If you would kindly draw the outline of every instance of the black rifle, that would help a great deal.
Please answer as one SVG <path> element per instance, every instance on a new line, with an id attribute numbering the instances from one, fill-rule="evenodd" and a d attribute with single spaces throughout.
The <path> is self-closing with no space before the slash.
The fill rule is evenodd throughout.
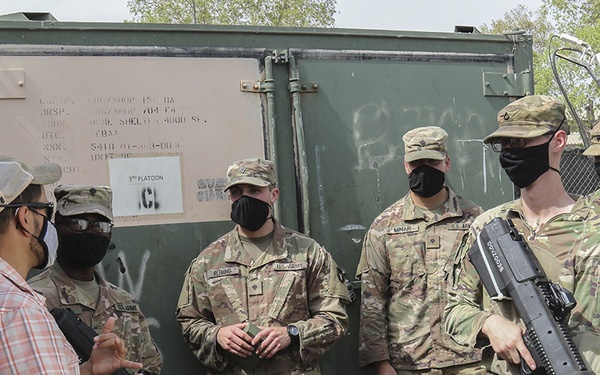
<path id="1" fill-rule="evenodd" d="M 511 221 L 495 218 L 485 226 L 478 236 L 477 241 L 468 251 L 469 259 L 476 269 L 486 289 L 493 300 L 511 300 L 527 329 L 522 339 L 536 362 L 535 374 L 561 375 L 582 374 L 594 374 L 587 370 L 580 353 L 569 334 L 564 320 L 576 303 L 571 292 L 559 285 L 550 282 L 529 246 L 518 232 Z M 529 374 L 533 373 L 524 361 L 521 361 L 521 374 Z"/>
<path id="2" fill-rule="evenodd" d="M 59 327 L 69 342 L 73 347 L 79 357 L 81 363 L 88 361 L 91 354 L 94 343 L 94 337 L 98 335 L 93 329 L 86 324 L 71 310 L 67 308 L 54 308 L 50 310 L 50 312 L 56 321 Z M 129 373 L 124 369 L 118 369 L 112 375 L 129 375 Z M 151 374 L 148 372 L 144 372 L 144 374 Z"/>

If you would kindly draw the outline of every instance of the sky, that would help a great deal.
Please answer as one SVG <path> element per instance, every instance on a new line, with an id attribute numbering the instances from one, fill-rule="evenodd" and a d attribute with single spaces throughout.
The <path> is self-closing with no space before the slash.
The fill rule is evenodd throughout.
<path id="1" fill-rule="evenodd" d="M 502 18 L 505 13 L 520 4 L 524 4 L 531 10 L 537 9 L 543 0 L 379 0 L 337 0 L 336 26 L 342 28 L 453 32 L 455 26 L 473 26 L 478 27 L 484 24 L 489 24 L 492 20 Z M 132 19 L 127 6 L 127 0 L 0 0 L 0 14 L 19 12 L 49 12 L 60 21 L 95 22 L 119 22 Z"/>

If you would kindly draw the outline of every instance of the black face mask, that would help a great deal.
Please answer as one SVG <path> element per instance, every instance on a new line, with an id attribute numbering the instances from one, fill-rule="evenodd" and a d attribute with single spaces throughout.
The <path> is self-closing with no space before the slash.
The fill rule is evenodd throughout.
<path id="1" fill-rule="evenodd" d="M 536 146 L 520 148 L 511 148 L 503 149 L 500 153 L 499 160 L 502 167 L 505 171 L 512 182 L 519 188 L 524 188 L 530 185 L 538 179 L 543 174 L 551 168 L 559 173 L 561 172 L 549 166 L 549 157 L 548 146 L 552 139 L 547 142 Z"/>
<path id="2" fill-rule="evenodd" d="M 428 198 L 433 196 L 439 192 L 443 188 L 445 180 L 445 173 L 439 170 L 426 164 L 422 164 L 411 172 L 408 177 L 409 179 L 409 189 L 419 196 L 424 198 Z"/>
<path id="3" fill-rule="evenodd" d="M 244 195 L 232 203 L 230 216 L 233 221 L 243 227 L 253 232 L 259 230 L 264 224 L 268 218 L 270 210 L 270 205 L 262 200 Z"/>
<path id="4" fill-rule="evenodd" d="M 594 169 L 597 176 L 600 177 L 600 162 L 596 162 L 594 165 Z"/>
<path id="5" fill-rule="evenodd" d="M 81 233 L 77 234 L 62 235 L 59 240 L 59 249 L 58 251 L 59 257 L 64 259 L 74 266 L 82 268 L 88 268 L 93 267 L 101 261 L 106 254 L 110 241 L 107 236 L 95 233 Z"/>

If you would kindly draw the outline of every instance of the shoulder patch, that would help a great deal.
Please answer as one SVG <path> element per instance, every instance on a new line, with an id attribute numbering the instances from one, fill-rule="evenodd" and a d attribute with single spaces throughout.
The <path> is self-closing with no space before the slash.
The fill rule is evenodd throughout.
<path id="1" fill-rule="evenodd" d="M 127 313 L 137 312 L 139 311 L 138 306 L 137 304 L 129 303 L 131 304 L 122 303 L 118 303 L 115 305 L 115 309 L 116 311 L 129 312 Z"/>
<path id="2" fill-rule="evenodd" d="M 419 230 L 419 226 L 417 225 L 401 225 L 403 226 L 393 227 L 395 228 L 390 228 L 387 233 L 390 234 L 400 234 L 405 233 L 418 232 Z"/>
<path id="3" fill-rule="evenodd" d="M 448 230 L 469 230 L 470 226 L 471 226 L 471 222 L 464 222 L 460 223 L 449 223 L 447 227 Z"/>
<path id="4" fill-rule="evenodd" d="M 293 271 L 297 270 L 306 269 L 307 267 L 307 262 L 299 262 L 295 263 L 275 263 L 273 268 L 277 271 Z"/>
<path id="5" fill-rule="evenodd" d="M 241 273 L 239 267 L 227 267 L 225 268 L 210 270 L 209 269 L 206 273 L 208 279 L 225 276 L 232 275 L 237 275 Z"/>

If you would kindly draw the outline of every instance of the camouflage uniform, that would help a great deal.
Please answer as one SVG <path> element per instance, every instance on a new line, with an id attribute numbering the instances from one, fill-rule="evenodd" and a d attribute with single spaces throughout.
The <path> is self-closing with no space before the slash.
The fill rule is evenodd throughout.
<path id="1" fill-rule="evenodd" d="M 348 323 L 343 301 L 349 302 L 348 290 L 343 282 L 338 279 L 337 266 L 329 254 L 313 240 L 299 233 L 286 228 L 277 223 L 272 243 L 262 257 L 253 264 L 249 254 L 243 249 L 239 235 L 235 229 L 203 250 L 190 266 L 186 274 L 178 306 L 177 320 L 182 324 L 184 338 L 202 363 L 212 369 L 209 373 L 251 374 L 319 374 L 318 358 L 344 334 Z M 219 327 L 250 321 L 259 326 L 284 326 L 294 323 L 300 330 L 300 348 L 291 346 L 258 365 L 253 372 L 234 365 L 230 358 L 216 343 L 216 333 Z M 252 287 L 257 285 L 263 290 L 252 291 Z"/>
<path id="2" fill-rule="evenodd" d="M 96 271 L 94 275 L 100 287 L 100 297 L 98 303 L 78 288 L 64 272 L 56 262 L 53 266 L 28 281 L 32 288 L 46 298 L 46 305 L 49 310 L 56 307 L 63 308 L 69 308 L 85 323 L 93 328 L 96 332 L 100 332 L 107 319 L 112 316 L 116 318 L 114 331 L 123 340 L 127 350 L 126 359 L 143 363 L 144 369 L 156 374 L 160 373 L 162 361 L 156 345 L 151 336 L 147 322 L 137 303 L 128 292 L 104 280 Z"/>
<path id="3" fill-rule="evenodd" d="M 209 368 L 209 374 L 266 374 L 279 375 L 320 374 L 318 359 L 347 331 L 348 319 L 344 305 L 350 301 L 347 288 L 331 255 L 314 240 L 283 226 L 273 219 L 274 228 L 272 241 L 258 259 L 254 260 L 244 248 L 237 227 L 208 246 L 192 262 L 186 274 L 178 305 L 177 318 L 182 327 L 184 338 L 200 362 Z M 299 330 L 299 344 L 292 344 L 269 359 L 262 359 L 256 367 L 249 369 L 239 364 L 235 357 L 221 348 L 217 342 L 217 332 L 222 327 L 244 322 L 253 322 L 256 326 L 283 327 L 293 323 Z M 234 164 L 228 171 L 229 187 L 237 183 L 266 186 L 274 182 L 274 170 L 271 162 L 255 160 Z"/>
<path id="4" fill-rule="evenodd" d="M 366 236 L 356 276 L 362 280 L 362 296 L 359 344 L 359 363 L 361 367 L 380 361 L 389 360 L 392 366 L 401 373 L 417 370 L 439 369 L 456 371 L 485 372 L 478 364 L 467 366 L 459 371 L 457 367 L 481 361 L 480 350 L 457 344 L 443 330 L 443 310 L 446 303 L 447 276 L 452 267 L 451 257 L 457 248 L 474 218 L 482 212 L 481 208 L 470 201 L 458 196 L 447 187 L 448 198 L 443 206 L 432 211 L 416 206 L 410 193 L 382 212 L 373 222 Z M 406 148 L 405 160 L 410 162 L 420 159 L 432 159 L 445 160 L 447 133 L 440 128 L 428 127 L 413 130 L 404 137 Z M 419 143 L 424 139 L 416 150 L 411 150 L 411 140 Z"/>
<path id="5" fill-rule="evenodd" d="M 531 227 L 525 220 L 521 199 L 504 204 L 487 211 L 475 220 L 467 237 L 460 247 L 454 259 L 454 268 L 446 313 L 446 329 L 460 344 L 475 345 L 486 345 L 476 341 L 486 319 L 494 313 L 523 326 L 511 301 L 492 302 L 473 266 L 467 259 L 466 254 L 484 225 L 496 217 L 511 219 L 538 259 L 549 279 L 572 291 L 578 304 L 571 314 L 568 324 L 573 333 L 576 344 L 589 341 L 589 334 L 596 337 L 594 345 L 578 346 L 593 371 L 598 372 L 598 348 L 597 344 L 600 319 L 599 299 L 597 295 L 600 285 L 599 271 L 600 251 L 597 228 L 600 223 L 600 217 L 583 197 L 571 196 L 576 202 L 570 212 L 557 215 L 538 228 Z M 517 131 L 505 121 L 512 117 L 517 118 L 517 114 L 511 111 L 511 106 L 521 106 L 519 116 L 526 116 L 531 123 L 527 126 L 537 123 L 534 135 L 522 129 L 515 137 L 534 137 L 556 130 L 564 117 L 564 104 L 561 111 L 554 113 L 547 109 L 555 107 L 551 98 L 541 97 L 542 101 L 547 101 L 546 110 L 530 113 L 526 107 L 539 105 L 538 97 L 527 97 L 508 106 L 499 113 L 500 130 L 487 137 L 484 141 L 491 142 L 498 136 L 509 137 Z M 490 371 L 497 374 L 520 374 L 520 366 L 511 364 L 499 358 L 489 345 L 484 351 L 484 362 Z"/>
<path id="6" fill-rule="evenodd" d="M 59 264 L 63 259 L 66 250 L 59 246 L 58 261 L 51 267 L 28 281 L 32 288 L 44 296 L 48 308 L 70 308 L 85 323 L 97 332 L 101 332 L 104 324 L 110 316 L 116 317 L 114 332 L 121 337 L 127 350 L 126 359 L 142 363 L 145 370 L 155 374 L 160 374 L 162 362 L 158 349 L 150 334 L 147 322 L 137 303 L 130 294 L 105 280 L 95 271 L 94 266 L 70 265 L 82 272 L 92 272 L 98 285 L 99 295 L 98 300 L 89 296 L 82 288 L 74 283 Z M 82 218 L 78 215 L 95 214 L 108 219 L 111 224 L 114 219 L 112 209 L 112 190 L 106 186 L 97 186 L 71 184 L 60 185 L 53 191 L 57 201 L 57 213 L 63 218 Z M 93 229 L 87 228 L 84 230 L 72 231 L 72 236 L 78 236 Z M 111 229 L 107 229 L 109 233 L 102 233 L 105 237 L 110 238 Z M 63 241 L 59 234 L 59 242 Z"/>

